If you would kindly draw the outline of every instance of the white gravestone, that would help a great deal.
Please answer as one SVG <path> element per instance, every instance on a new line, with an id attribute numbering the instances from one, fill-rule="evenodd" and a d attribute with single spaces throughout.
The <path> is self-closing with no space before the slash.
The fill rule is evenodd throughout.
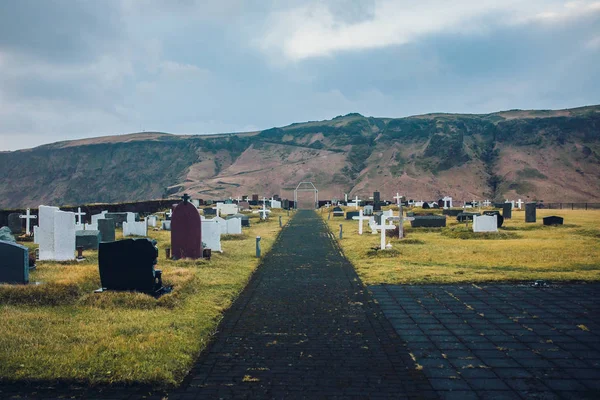
<path id="1" fill-rule="evenodd" d="M 497 223 L 497 215 L 490 216 L 486 215 L 479 216 L 475 215 L 473 218 L 473 224 L 472 226 L 473 232 L 498 232 Z"/>
<path id="2" fill-rule="evenodd" d="M 142 221 L 138 222 L 132 221 L 134 222 L 123 222 L 123 237 L 132 236 L 147 236 L 147 226 L 146 221 Z M 129 219 L 129 214 L 128 217 Z"/>
<path id="3" fill-rule="evenodd" d="M 453 206 L 453 202 L 452 197 L 446 196 L 441 200 L 445 203 L 444 204 L 443 208 L 445 209 L 452 208 Z"/>
<path id="4" fill-rule="evenodd" d="M 226 234 L 227 234 L 227 229 L 226 220 L 218 216 L 214 218 L 212 218 L 212 221 L 215 221 L 218 225 L 220 227 L 220 231 L 221 235 Z"/>
<path id="5" fill-rule="evenodd" d="M 371 205 L 367 205 L 363 207 L 364 213 L 364 215 L 372 215 L 373 213 L 373 206 Z"/>
<path id="6" fill-rule="evenodd" d="M 58 207 L 45 206 L 41 205 L 39 208 L 39 226 L 34 228 L 35 243 L 39 244 L 39 260 L 66 261 L 75 259 L 75 215 L 71 212 L 60 211 Z"/>
<path id="7" fill-rule="evenodd" d="M 155 227 L 156 227 L 157 223 L 157 217 L 152 215 L 147 217 L 147 222 L 148 226 Z"/>
<path id="8" fill-rule="evenodd" d="M 225 221 L 226 228 L 227 234 L 242 234 L 242 222 L 241 218 L 232 218 Z"/>
<path id="9" fill-rule="evenodd" d="M 161 229 L 164 230 L 170 231 L 171 229 L 171 221 L 169 220 L 163 220 L 161 224 Z"/>
<path id="10" fill-rule="evenodd" d="M 372 234 L 377 234 L 377 229 L 378 231 L 377 224 L 374 217 L 370 217 L 369 222 L 369 227 L 371 228 L 372 232 Z"/>
<path id="11" fill-rule="evenodd" d="M 358 220 L 359 224 L 358 232 L 361 236 L 363 232 L 363 221 L 372 219 L 371 218 L 363 215 L 363 209 L 359 210 L 359 216 L 357 217 L 352 217 L 353 220 Z"/>
<path id="12" fill-rule="evenodd" d="M 270 201 L 270 207 L 273 209 L 281 209 L 281 201 L 278 201 L 272 198 Z"/>
<path id="13" fill-rule="evenodd" d="M 233 204 L 217 203 L 216 206 L 217 212 L 217 216 L 235 215 L 239 212 L 239 208 L 237 204 Z"/>
<path id="14" fill-rule="evenodd" d="M 205 247 L 214 251 L 222 252 L 221 245 L 221 228 L 218 222 L 213 219 L 209 220 L 202 220 L 202 242 L 207 246 Z"/>

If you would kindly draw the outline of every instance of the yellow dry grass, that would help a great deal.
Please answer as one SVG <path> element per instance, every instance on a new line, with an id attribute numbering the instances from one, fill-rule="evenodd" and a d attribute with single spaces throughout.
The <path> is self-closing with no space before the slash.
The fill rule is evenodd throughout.
<path id="1" fill-rule="evenodd" d="M 537 223 L 525 223 L 524 211 L 514 210 L 512 220 L 506 220 L 498 235 L 490 234 L 472 234 L 471 228 L 457 222 L 455 217 L 447 217 L 448 227 L 441 229 L 412 229 L 407 221 L 404 225 L 407 238 L 403 241 L 387 238 L 394 248 L 391 253 L 372 251 L 380 244 L 380 234 L 373 235 L 365 222 L 363 236 L 358 236 L 358 222 L 335 218 L 327 219 L 327 211 L 318 210 L 337 238 L 339 231 L 339 224 L 343 224 L 343 240 L 338 240 L 345 254 L 354 265 L 361 279 L 367 284 L 398 284 L 475 282 L 496 281 L 530 281 L 540 279 L 555 281 L 596 281 L 600 279 L 600 210 L 537 210 Z M 542 216 L 556 215 L 564 217 L 565 226 L 547 227 L 542 225 Z"/>
<path id="2" fill-rule="evenodd" d="M 284 225 L 289 218 L 285 211 L 274 212 L 268 222 L 259 222 L 256 215 L 251 216 L 251 228 L 244 228 L 243 240 L 226 240 L 222 242 L 223 254 L 213 253 L 211 261 L 166 260 L 164 248 L 170 247 L 170 232 L 152 230 L 148 236 L 157 240 L 160 254 L 157 268 L 162 269 L 164 285 L 173 285 L 173 292 L 158 299 L 144 294 L 108 292 L 96 294 L 92 291 L 100 286 L 96 251 L 85 251 L 86 262 L 60 263 L 38 262 L 37 270 L 31 274 L 30 280 L 42 284 L 18 285 L 0 285 L 0 380 L 73 380 L 92 384 L 105 383 L 145 383 L 163 387 L 177 384 L 183 379 L 201 350 L 208 344 L 225 310 L 229 307 L 245 286 L 260 260 L 255 257 L 255 237 L 260 235 L 263 256 L 269 251 L 280 230 L 278 218 L 281 214 Z"/>

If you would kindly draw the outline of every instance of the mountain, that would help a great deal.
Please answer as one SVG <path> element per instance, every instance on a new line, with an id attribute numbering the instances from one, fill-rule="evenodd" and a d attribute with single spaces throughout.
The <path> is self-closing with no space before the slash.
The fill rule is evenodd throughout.
<path id="1" fill-rule="evenodd" d="M 448 194 L 456 199 L 515 199 L 572 202 L 600 202 L 600 105 L 572 109 L 530 111 L 514 110 L 482 115 L 458 114 L 431 114 L 402 118 L 373 118 L 354 113 L 324 121 L 299 123 L 257 132 L 194 136 L 149 132 L 54 143 L 31 149 L 0 153 L 0 166 L 4 173 L 0 185 L 0 208 L 35 206 L 42 204 L 57 205 L 129 201 L 178 196 L 186 192 L 196 198 L 223 198 L 254 193 L 267 196 L 275 194 L 292 199 L 294 189 L 300 181 L 311 181 L 318 187 L 320 199 L 340 198 L 345 193 L 365 199 L 376 189 L 388 200 L 398 191 L 410 198 L 433 200 Z"/>

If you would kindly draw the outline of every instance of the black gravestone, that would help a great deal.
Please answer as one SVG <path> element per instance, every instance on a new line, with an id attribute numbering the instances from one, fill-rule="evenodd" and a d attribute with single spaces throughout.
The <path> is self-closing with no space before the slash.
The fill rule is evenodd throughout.
<path id="1" fill-rule="evenodd" d="M 415 216 L 410 225 L 414 228 L 423 227 L 433 228 L 444 227 L 446 226 L 446 216 L 431 215 L 429 216 Z"/>
<path id="2" fill-rule="evenodd" d="M 127 213 L 123 212 L 117 212 L 113 213 L 106 213 L 105 216 L 106 219 L 112 219 L 114 222 L 116 227 L 122 227 L 123 222 L 127 222 Z"/>
<path id="3" fill-rule="evenodd" d="M 8 215 L 8 226 L 12 233 L 13 234 L 17 235 L 22 233 L 23 229 L 22 225 L 23 219 L 21 219 L 18 213 L 12 213 Z"/>
<path id="4" fill-rule="evenodd" d="M 204 215 L 216 215 L 216 209 L 214 208 L 205 208 L 204 211 Z"/>
<path id="5" fill-rule="evenodd" d="M 444 209 L 442 213 L 443 215 L 452 216 L 456 217 L 457 216 L 463 212 L 463 210 L 461 209 Z"/>
<path id="6" fill-rule="evenodd" d="M 525 206 L 525 222 L 528 223 L 535 223 L 536 221 L 536 204 L 537 203 L 534 202 L 530 203 L 526 203 Z"/>
<path id="7" fill-rule="evenodd" d="M 422 206 L 423 209 L 430 209 L 430 205 L 426 202 L 424 202 Z"/>
<path id="8" fill-rule="evenodd" d="M 108 242 L 115 241 L 115 225 L 114 220 L 110 219 L 98 219 L 98 229 L 100 232 L 100 241 L 104 242 Z"/>
<path id="9" fill-rule="evenodd" d="M 138 291 L 150 294 L 156 294 L 162 291 L 162 271 L 154 269 L 157 263 L 158 251 L 154 241 L 144 238 L 107 242 L 100 242 L 99 247 L 98 262 L 102 289 L 124 291 Z"/>
<path id="10" fill-rule="evenodd" d="M 497 217 L 497 227 L 499 228 L 503 225 L 504 219 L 502 215 L 501 215 L 499 211 L 485 211 L 484 210 L 483 215 L 491 216 L 496 215 Z"/>
<path id="11" fill-rule="evenodd" d="M 496 208 L 503 208 L 505 203 L 493 203 L 493 207 Z"/>
<path id="12" fill-rule="evenodd" d="M 374 211 L 378 211 L 381 210 L 380 196 L 380 192 L 377 191 L 373 193 L 373 209 Z"/>
<path id="13" fill-rule="evenodd" d="M 288 210 L 289 210 L 290 206 L 290 203 L 288 199 L 284 199 L 282 203 L 283 209 Z"/>
<path id="14" fill-rule="evenodd" d="M 333 215 L 334 217 L 341 216 L 343 217 L 344 216 L 344 212 L 342 208 L 337 206 L 335 207 L 334 207 L 332 211 L 333 211 Z"/>
<path id="15" fill-rule="evenodd" d="M 77 230 L 76 233 L 76 247 L 83 247 L 84 250 L 97 250 L 99 243 L 101 239 L 101 235 L 99 230 Z"/>
<path id="16" fill-rule="evenodd" d="M 357 217 L 359 216 L 359 212 L 357 211 L 350 211 L 346 212 L 346 220 L 352 220 L 352 218 L 356 216 Z"/>
<path id="17" fill-rule="evenodd" d="M 502 209 L 503 207 L 503 210 L 502 215 L 504 219 L 511 219 L 512 215 L 512 204 L 510 203 L 504 203 Z"/>
<path id="18" fill-rule="evenodd" d="M 563 225 L 564 220 L 562 217 L 556 216 L 549 216 L 543 218 L 543 225 L 549 226 L 554 225 Z"/>
<path id="19" fill-rule="evenodd" d="M 0 283 L 8 283 L 25 284 L 29 282 L 29 252 L 27 247 L 14 243 L 0 240 Z"/>
<path id="20" fill-rule="evenodd" d="M 457 220 L 458 222 L 473 221 L 473 217 L 476 216 L 480 216 L 480 214 L 478 213 L 471 213 L 463 212 L 457 215 Z"/>

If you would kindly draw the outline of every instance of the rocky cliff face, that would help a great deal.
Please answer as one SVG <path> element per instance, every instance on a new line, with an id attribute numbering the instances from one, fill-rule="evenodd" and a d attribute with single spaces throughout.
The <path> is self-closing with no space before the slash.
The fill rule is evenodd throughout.
<path id="1" fill-rule="evenodd" d="M 20 151 L 0 153 L 0 166 L 4 172 L 0 185 L 0 208 L 21 207 L 43 204 L 60 205 L 99 202 L 130 201 L 181 195 L 184 191 L 198 198 L 221 198 L 256 193 L 267 196 L 277 194 L 293 199 L 293 190 L 300 181 L 311 181 L 318 187 L 320 198 L 339 197 L 346 193 L 364 198 L 377 189 L 389 200 L 397 191 L 413 199 L 436 199 L 445 195 L 464 200 L 518 198 L 526 200 L 600 202 L 600 106 L 557 111 L 510 111 L 484 115 L 433 114 L 399 119 L 365 117 L 354 113 L 327 121 L 303 123 L 251 133 L 210 136 L 181 136 L 158 133 L 145 133 L 58 143 Z"/>

